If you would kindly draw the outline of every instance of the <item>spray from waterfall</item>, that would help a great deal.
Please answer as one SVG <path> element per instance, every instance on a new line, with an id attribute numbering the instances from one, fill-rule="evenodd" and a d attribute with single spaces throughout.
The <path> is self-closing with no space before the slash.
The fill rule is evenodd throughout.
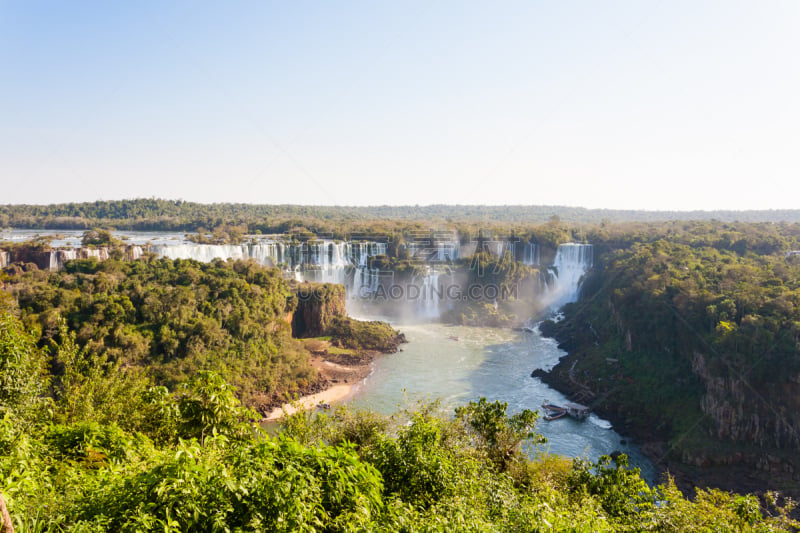
<path id="1" fill-rule="evenodd" d="M 591 244 L 566 243 L 559 245 L 551 271 L 553 276 L 546 288 L 544 296 L 547 306 L 554 311 L 568 303 L 577 301 L 579 295 L 580 285 L 585 275 L 593 265 L 593 248 Z"/>

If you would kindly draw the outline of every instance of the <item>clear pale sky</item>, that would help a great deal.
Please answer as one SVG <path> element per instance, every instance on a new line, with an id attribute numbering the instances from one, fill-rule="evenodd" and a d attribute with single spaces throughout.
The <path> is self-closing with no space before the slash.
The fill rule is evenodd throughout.
<path id="1" fill-rule="evenodd" d="M 0 0 L 0 203 L 51 203 L 149 197 L 219 202 L 367 205 L 384 204 L 527 204 L 639 209 L 743 209 L 800 208 L 800 3 L 796 1 L 484 1 L 243 2 L 147 1 L 143 2 Z"/>

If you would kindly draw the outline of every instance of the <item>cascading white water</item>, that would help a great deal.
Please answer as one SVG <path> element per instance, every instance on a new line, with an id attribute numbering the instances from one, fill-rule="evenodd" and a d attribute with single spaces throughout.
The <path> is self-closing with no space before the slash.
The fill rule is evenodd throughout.
<path id="1" fill-rule="evenodd" d="M 538 244 L 534 243 L 526 243 L 523 250 L 523 255 L 522 260 L 523 264 L 530 266 L 536 266 L 540 265 L 540 249 Z"/>
<path id="2" fill-rule="evenodd" d="M 104 261 L 108 260 L 110 256 L 108 247 L 100 247 L 98 248 L 62 248 L 55 250 L 51 250 L 48 254 L 48 269 L 52 271 L 57 271 L 61 270 L 66 262 L 78 259 L 88 259 L 93 258 L 99 261 Z M 129 246 L 125 253 L 125 257 L 129 260 L 135 260 L 141 257 L 143 253 L 142 247 L 138 246 Z"/>
<path id="3" fill-rule="evenodd" d="M 414 305 L 414 313 L 417 318 L 432 319 L 438 319 L 447 306 L 446 298 L 447 292 L 446 282 L 449 276 L 438 271 L 434 267 L 430 267 L 428 271 L 421 279 L 415 278 L 412 282 L 411 286 L 406 287 L 407 291 L 407 296 Z"/>
<path id="4" fill-rule="evenodd" d="M 151 249 L 159 256 L 171 259 L 193 259 L 202 262 L 209 262 L 215 259 L 244 259 L 249 257 L 246 245 L 219 245 L 197 244 L 182 244 L 178 245 L 156 245 Z"/>
<path id="5" fill-rule="evenodd" d="M 209 262 L 214 259 L 255 259 L 258 263 L 268 266 L 284 265 L 291 268 L 303 264 L 319 264 L 318 261 L 308 261 L 309 255 L 313 256 L 314 252 L 309 253 L 309 247 L 304 243 L 291 245 L 276 241 L 268 241 L 251 244 L 231 245 L 192 244 L 159 244 L 152 246 L 151 250 L 158 256 L 173 259 L 191 259 L 203 262 Z"/>
<path id="6" fill-rule="evenodd" d="M 127 254 L 130 260 L 136 261 L 142 256 L 143 252 L 142 246 L 134 245 L 128 248 Z"/>
<path id="7" fill-rule="evenodd" d="M 49 270 L 53 271 L 57 271 L 62 269 L 65 262 L 79 258 L 78 249 L 61 249 L 51 251 L 49 255 Z"/>
<path id="8" fill-rule="evenodd" d="M 342 284 L 351 289 L 356 296 L 360 295 L 361 291 L 374 292 L 379 282 L 379 269 L 367 269 L 368 258 L 387 254 L 387 244 L 375 242 L 345 242 L 323 241 L 322 242 L 309 244 L 306 252 L 297 254 L 301 259 L 302 265 L 300 270 L 303 274 L 304 280 L 325 282 Z"/>
<path id="9" fill-rule="evenodd" d="M 50 252 L 49 259 L 49 269 L 53 271 L 61 270 L 66 262 L 78 259 L 86 259 L 93 258 L 99 261 L 104 261 L 109 259 L 109 252 L 107 248 L 102 247 L 100 248 L 79 248 L 54 250 Z"/>
<path id="10" fill-rule="evenodd" d="M 374 292 L 379 282 L 379 272 L 375 268 L 365 272 L 368 257 L 387 254 L 387 244 L 375 242 L 339 242 L 327 240 L 307 243 L 286 243 L 278 241 L 269 241 L 239 245 L 181 244 L 176 245 L 162 244 L 152 246 L 152 251 L 162 257 L 173 259 L 192 259 L 207 263 L 214 259 L 254 259 L 262 265 L 280 267 L 291 273 L 297 281 L 313 281 L 342 284 L 349 288 L 358 283 L 368 291 Z"/>
<path id="11" fill-rule="evenodd" d="M 439 273 L 434 271 L 429 273 L 423 278 L 422 289 L 418 308 L 422 317 L 429 318 L 438 318 L 441 313 L 440 308 L 441 294 L 441 289 L 439 283 Z"/>
<path id="12" fill-rule="evenodd" d="M 566 243 L 558 246 L 552 269 L 554 275 L 553 282 L 549 285 L 545 295 L 547 302 L 551 309 L 557 309 L 568 303 L 576 301 L 578 297 L 580 285 L 583 277 L 593 265 L 593 247 L 589 244 Z"/>
<path id="13" fill-rule="evenodd" d="M 410 242 L 403 245 L 412 259 L 427 262 L 451 262 L 457 260 L 460 256 L 460 251 L 461 245 L 456 239 L 455 241 L 438 241 L 434 242 L 428 241 Z"/>
<path id="14" fill-rule="evenodd" d="M 351 292 L 353 298 L 366 298 L 378 291 L 380 284 L 380 270 L 376 268 L 359 267 L 355 270 L 353 280 Z"/>
<path id="15" fill-rule="evenodd" d="M 58 250 L 54 250 L 49 252 L 49 262 L 48 269 L 52 271 L 56 271 L 60 269 L 63 264 L 59 262 L 60 257 Z"/>
<path id="16" fill-rule="evenodd" d="M 346 284 L 347 273 L 345 268 L 350 265 L 345 259 L 345 243 L 338 243 L 327 241 L 308 244 L 306 250 L 300 254 L 303 267 L 301 269 L 305 280 L 332 283 Z"/>
<path id="17" fill-rule="evenodd" d="M 394 299 L 387 296 L 393 285 L 393 271 L 385 272 L 370 266 L 370 258 L 388 253 L 388 243 L 357 241 L 346 242 L 326 240 L 303 243 L 264 239 L 257 242 L 239 245 L 218 245 L 162 242 L 145 246 L 133 245 L 128 247 L 125 256 L 135 261 L 146 250 L 170 259 L 193 259 L 206 262 L 216 259 L 252 259 L 264 265 L 279 267 L 299 281 L 316 281 L 344 284 L 350 299 L 371 298 L 377 294 L 383 295 L 384 301 Z M 429 267 L 426 273 L 420 275 L 405 287 L 406 303 L 396 302 L 426 318 L 437 318 L 445 309 L 447 298 L 444 294 L 441 264 L 461 256 L 475 242 L 471 241 L 463 245 L 455 239 L 430 242 L 413 242 L 406 245 L 413 257 Z M 559 246 L 552 267 L 542 271 L 541 282 L 543 286 L 540 292 L 543 296 L 545 305 L 555 309 L 577 299 L 579 286 L 583 276 L 592 266 L 593 252 L 592 245 L 569 243 Z M 60 248 L 49 253 L 49 269 L 60 270 L 66 261 L 81 258 L 108 259 L 108 248 Z M 541 265 L 539 245 L 527 242 L 519 255 L 524 264 Z M 483 249 L 497 255 L 507 252 L 515 253 L 513 241 L 482 241 L 487 245 Z M 13 259 L 9 252 L 0 252 L 0 269 Z"/>
<path id="18" fill-rule="evenodd" d="M 82 248 L 77 250 L 79 258 L 94 258 L 100 261 L 106 261 L 109 257 L 108 249 L 103 247 L 104 248 Z"/>
<path id="19" fill-rule="evenodd" d="M 250 245 L 248 248 L 248 256 L 263 265 L 275 267 L 289 263 L 286 251 L 286 245 L 280 242 L 263 242 Z"/>
<path id="20" fill-rule="evenodd" d="M 352 298 L 367 298 L 378 292 L 381 282 L 382 271 L 378 268 L 369 268 L 369 258 L 379 255 L 385 255 L 387 252 L 387 244 L 370 242 L 366 243 L 358 242 L 348 243 L 346 249 L 349 260 L 355 267 L 352 280 L 352 284 L 346 286 L 349 291 L 348 296 Z M 391 272 L 388 276 L 393 281 L 395 272 Z"/>

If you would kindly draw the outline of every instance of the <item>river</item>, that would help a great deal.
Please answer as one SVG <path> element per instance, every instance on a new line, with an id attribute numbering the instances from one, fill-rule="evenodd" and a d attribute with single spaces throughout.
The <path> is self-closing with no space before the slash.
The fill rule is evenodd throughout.
<path id="1" fill-rule="evenodd" d="M 418 400 L 439 400 L 444 410 L 451 413 L 455 407 L 483 397 L 508 403 L 508 413 L 514 413 L 526 409 L 539 410 L 542 403 L 549 401 L 557 404 L 568 401 L 564 396 L 530 375 L 535 368 L 551 369 L 565 352 L 559 349 L 553 339 L 544 338 L 537 332 L 517 332 L 504 329 L 444 325 L 433 323 L 419 324 L 393 324 L 409 339 L 400 352 L 378 357 L 374 363 L 374 370 L 358 387 L 350 403 L 353 407 L 367 408 L 387 415 Z M 656 477 L 655 467 L 638 450 L 612 429 L 610 423 L 593 414 L 583 421 L 565 418 L 549 422 L 540 419 L 536 430 L 548 439 L 539 449 L 561 455 L 595 460 L 601 455 L 619 451 L 627 454 L 631 465 L 641 468 L 643 477 L 652 482 Z"/>

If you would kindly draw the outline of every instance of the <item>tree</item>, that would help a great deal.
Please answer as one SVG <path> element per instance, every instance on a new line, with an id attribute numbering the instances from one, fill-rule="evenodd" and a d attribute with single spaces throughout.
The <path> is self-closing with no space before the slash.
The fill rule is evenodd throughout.
<path id="1" fill-rule="evenodd" d="M 220 434 L 237 437 L 246 434 L 247 422 L 256 419 L 255 414 L 247 408 L 243 407 L 235 395 L 235 389 L 230 385 L 218 374 L 208 371 L 201 371 L 196 376 L 183 386 L 178 401 L 181 419 L 179 426 L 181 435 L 192 438 L 197 438 L 202 444 L 208 436 Z"/>
<path id="2" fill-rule="evenodd" d="M 45 373 L 45 359 L 41 351 L 36 347 L 34 339 L 25 331 L 23 325 L 11 313 L 0 311 L 0 412 L 7 411 L 23 414 L 33 407 L 38 402 L 48 383 Z"/>
<path id="3" fill-rule="evenodd" d="M 457 420 L 461 422 L 474 437 L 478 448 L 484 449 L 491 460 L 502 471 L 508 470 L 512 463 L 520 458 L 521 443 L 528 439 L 537 444 L 546 442 L 544 437 L 534 432 L 535 425 L 538 419 L 538 413 L 527 409 L 508 417 L 506 413 L 508 403 L 498 401 L 488 402 L 485 397 L 481 397 L 477 403 L 473 401 L 465 406 L 456 408 L 455 412 Z"/>
<path id="4" fill-rule="evenodd" d="M 113 237 L 111 230 L 95 228 L 84 232 L 81 242 L 82 246 L 111 246 L 119 244 L 119 241 Z"/>

